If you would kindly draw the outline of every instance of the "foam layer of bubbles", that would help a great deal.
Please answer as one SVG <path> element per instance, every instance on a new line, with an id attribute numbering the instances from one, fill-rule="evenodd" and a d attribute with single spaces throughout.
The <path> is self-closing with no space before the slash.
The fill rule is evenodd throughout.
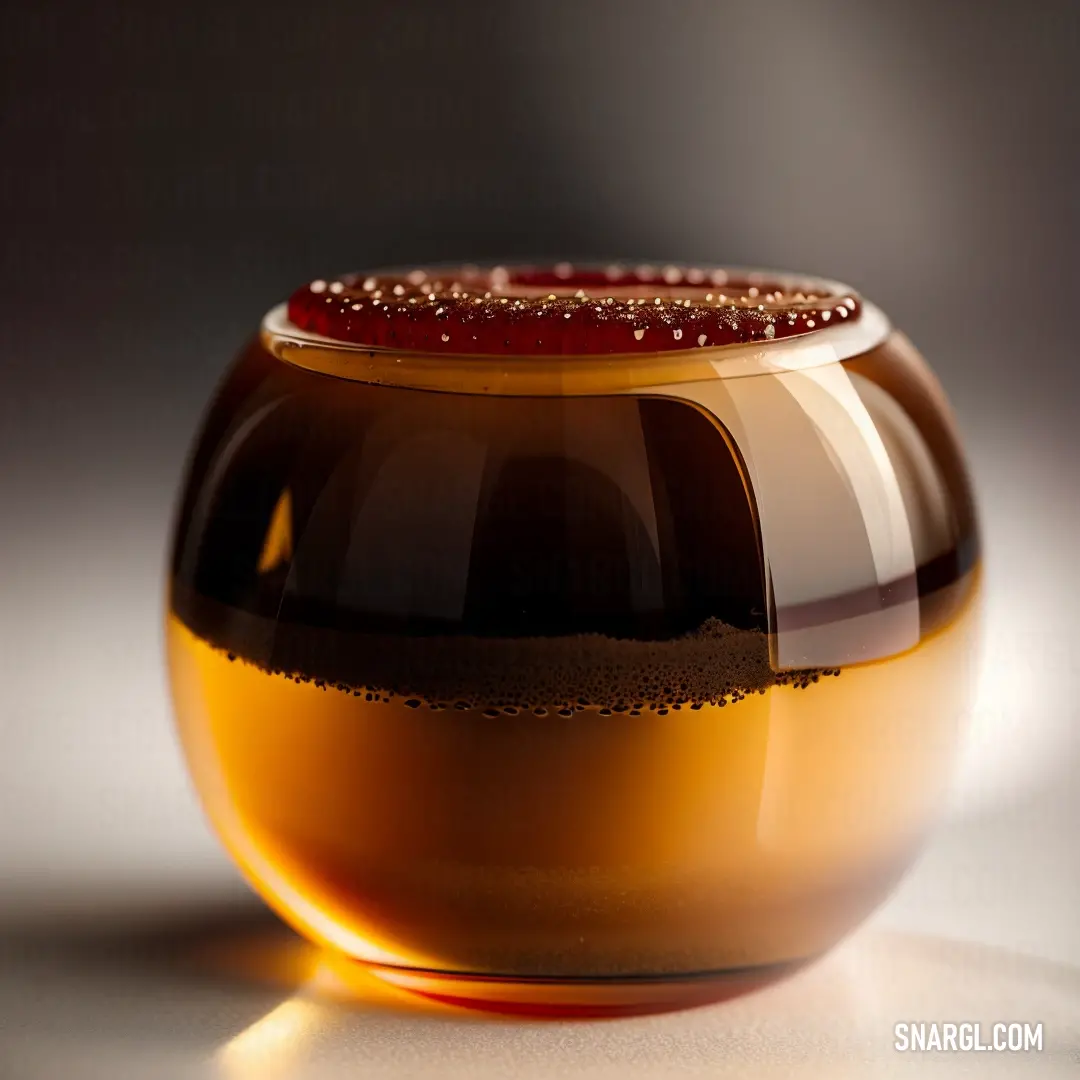
<path id="1" fill-rule="evenodd" d="M 410 708 L 485 710 L 493 716 L 523 712 L 568 714 L 587 707 L 627 714 L 725 704 L 780 684 L 805 688 L 839 669 L 774 672 L 770 666 L 768 636 L 758 631 L 742 630 L 710 617 L 693 633 L 662 641 L 616 639 L 598 634 L 518 638 L 355 633 L 267 620 L 176 591 L 173 608 L 190 629 L 236 661 L 251 663 L 273 674 L 374 701 L 402 700 Z"/>

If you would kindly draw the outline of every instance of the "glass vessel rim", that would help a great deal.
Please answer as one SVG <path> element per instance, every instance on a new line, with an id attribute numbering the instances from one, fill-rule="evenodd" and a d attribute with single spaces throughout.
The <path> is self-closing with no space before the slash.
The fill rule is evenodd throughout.
<path id="1" fill-rule="evenodd" d="M 812 369 L 847 360 L 883 344 L 893 329 L 882 309 L 860 295 L 858 319 L 834 323 L 782 338 L 633 353 L 526 354 L 450 353 L 388 347 L 342 340 L 300 327 L 290 320 L 286 302 L 271 307 L 261 322 L 259 336 L 263 346 L 277 358 L 302 369 L 359 382 L 436 390 L 516 395 L 602 393 L 683 382 L 736 379 Z M 771 281 L 811 283 L 838 294 L 854 292 L 841 283 L 817 277 L 754 269 L 724 268 L 732 277 L 759 278 Z"/>

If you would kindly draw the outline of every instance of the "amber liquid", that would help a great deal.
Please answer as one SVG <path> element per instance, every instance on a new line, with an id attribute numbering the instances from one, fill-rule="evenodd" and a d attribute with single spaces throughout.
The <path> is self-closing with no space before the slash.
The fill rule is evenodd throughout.
<path id="1" fill-rule="evenodd" d="M 958 510 L 952 540 L 919 564 L 921 640 L 901 654 L 832 671 L 770 671 L 766 588 L 743 468 L 721 434 L 691 407 L 644 397 L 504 399 L 369 386 L 297 371 L 253 347 L 211 411 L 181 513 L 167 632 L 171 673 L 184 747 L 205 806 L 229 849 L 268 903 L 308 936 L 383 969 L 525 979 L 695 979 L 730 971 L 783 969 L 825 951 L 878 903 L 907 864 L 940 800 L 968 696 L 978 590 L 974 522 L 958 456 L 919 383 L 888 352 L 856 362 L 898 402 L 931 449 Z"/>

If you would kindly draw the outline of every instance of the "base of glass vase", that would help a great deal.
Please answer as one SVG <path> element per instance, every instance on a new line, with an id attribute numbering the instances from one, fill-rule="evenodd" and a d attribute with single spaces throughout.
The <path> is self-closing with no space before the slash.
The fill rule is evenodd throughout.
<path id="1" fill-rule="evenodd" d="M 750 993 L 782 979 L 812 962 L 806 959 L 761 966 L 663 976 L 595 977 L 565 978 L 466 974 L 383 965 L 362 965 L 376 978 L 396 988 L 448 1006 L 523 1017 L 560 1019 L 617 1017 L 661 1013 L 712 1004 Z"/>

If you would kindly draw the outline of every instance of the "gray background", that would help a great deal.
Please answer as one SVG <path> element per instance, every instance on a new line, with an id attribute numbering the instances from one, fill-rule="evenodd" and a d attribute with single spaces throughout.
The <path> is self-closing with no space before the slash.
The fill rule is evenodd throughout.
<path id="1" fill-rule="evenodd" d="M 193 916 L 249 903 L 198 814 L 173 742 L 160 657 L 161 574 L 171 506 L 189 438 L 216 379 L 265 309 L 307 278 L 366 266 L 447 259 L 590 256 L 753 264 L 810 271 L 851 283 L 886 309 L 933 363 L 957 409 L 981 500 L 990 563 L 986 659 L 952 820 L 883 917 L 909 929 L 985 941 L 1057 961 L 1080 963 L 1080 861 L 1073 838 L 1080 771 L 1077 587 L 1077 295 L 1078 16 L 1076 3 L 790 2 L 732 5 L 701 0 L 438 3 L 3 4 L 0 53 L 0 919 L 18 939 Z"/>

